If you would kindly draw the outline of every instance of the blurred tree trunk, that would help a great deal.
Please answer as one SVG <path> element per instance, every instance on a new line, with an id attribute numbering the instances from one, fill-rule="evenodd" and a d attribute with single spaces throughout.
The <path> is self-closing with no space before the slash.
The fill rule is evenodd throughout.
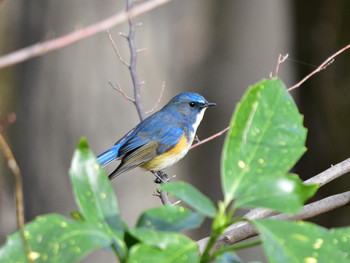
<path id="1" fill-rule="evenodd" d="M 304 156 L 298 166 L 298 173 L 306 179 L 349 157 L 350 141 L 350 128 L 349 121 L 350 105 L 349 101 L 350 93 L 350 54 L 349 50 L 336 58 L 334 62 L 321 72 L 309 80 L 299 89 L 301 110 L 305 117 L 305 126 L 309 129 L 307 143 L 308 152 Z M 329 1 L 301 1 L 296 1 L 296 18 L 297 26 L 295 44 L 298 52 L 297 59 L 310 65 L 298 65 L 299 70 L 298 74 L 300 79 L 312 71 L 327 58 L 350 42 L 349 28 L 350 22 L 348 15 L 350 11 L 350 2 L 345 0 Z M 348 218 L 350 207 L 345 207 L 316 218 L 317 223 L 329 227 L 343 226 L 348 225 Z M 320 190 L 315 198 L 323 198 L 329 195 L 349 190 L 350 178 L 344 176 Z"/>

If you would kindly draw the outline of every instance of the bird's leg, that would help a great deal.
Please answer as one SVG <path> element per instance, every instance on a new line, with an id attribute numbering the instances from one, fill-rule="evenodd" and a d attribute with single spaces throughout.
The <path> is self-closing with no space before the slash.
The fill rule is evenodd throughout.
<path id="1" fill-rule="evenodd" d="M 154 171 L 150 171 L 156 176 L 156 180 L 155 178 L 154 182 L 160 184 L 164 184 L 168 182 L 168 178 L 167 174 L 160 170 L 160 171 L 156 172 Z M 159 198 L 160 198 L 164 206 L 165 205 L 171 205 L 171 201 L 170 203 L 168 196 L 168 193 L 164 191 L 159 191 L 161 190 L 157 189 L 158 195 L 159 193 Z"/>
<path id="2" fill-rule="evenodd" d="M 150 171 L 156 176 L 156 180 L 155 178 L 154 182 L 159 184 L 162 183 L 167 183 L 168 179 L 168 177 L 166 173 L 161 170 L 157 172 L 153 171 Z"/>

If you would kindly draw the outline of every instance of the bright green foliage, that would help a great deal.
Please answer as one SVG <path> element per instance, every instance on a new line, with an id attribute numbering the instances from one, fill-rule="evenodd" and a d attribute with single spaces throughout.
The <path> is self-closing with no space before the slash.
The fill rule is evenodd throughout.
<path id="1" fill-rule="evenodd" d="M 76 262 L 95 249 L 103 247 L 114 252 L 120 262 L 160 262 L 183 263 L 210 262 L 223 263 L 242 262 L 235 254 L 235 249 L 246 248 L 259 244 L 259 240 L 213 250 L 214 242 L 230 224 L 243 219 L 233 217 L 237 207 L 263 207 L 289 214 L 299 211 L 305 201 L 313 195 L 317 189 L 317 185 L 304 185 L 298 177 L 288 172 L 305 151 L 306 130 L 303 126 L 303 117 L 299 113 L 295 104 L 280 80 L 265 80 L 250 88 L 236 108 L 225 143 L 222 156 L 221 175 L 224 198 L 216 207 L 211 200 L 189 184 L 181 182 L 173 182 L 162 185 L 160 189 L 180 199 L 194 211 L 190 210 L 178 205 L 157 207 L 144 211 L 139 218 L 136 227 L 130 228 L 122 221 L 116 196 L 105 172 L 97 162 L 95 156 L 89 149 L 85 137 L 81 140 L 73 157 L 70 174 L 78 211 L 71 214 L 75 221 L 53 214 L 39 217 L 25 226 L 24 233 L 32 251 L 29 256 L 37 262 Z M 338 263 L 350 262 L 350 228 L 342 228 L 329 231 L 314 224 L 302 222 L 297 223 L 267 220 L 261 220 L 253 222 L 261 234 L 263 245 L 270 262 L 302 262 L 307 263 L 334 262 Z M 19 233 L 17 232 L 8 237 L 7 241 L 0 249 L 0 262 L 27 262 L 27 257 Z M 213 218 L 211 238 L 201 256 L 196 242 L 177 232 L 200 226 L 206 216 Z"/>
<path id="2" fill-rule="evenodd" d="M 128 262 L 171 262 L 176 263 L 187 262 L 189 263 L 194 262 L 199 262 L 199 258 L 198 247 L 196 243 L 183 235 L 177 233 L 167 232 L 157 232 L 150 229 L 133 229 L 128 232 L 136 239 L 141 242 L 132 247 L 130 253 Z"/>
<path id="3" fill-rule="evenodd" d="M 333 262 L 340 263 L 346 263 L 350 262 L 350 227 L 329 230 L 311 223 L 305 222 L 290 222 L 264 219 L 253 222 L 261 234 L 264 248 L 270 262 L 273 263 L 285 262 L 292 263 L 306 262 L 304 263 L 329 263 Z"/>
<path id="4" fill-rule="evenodd" d="M 106 231 L 111 233 L 111 235 L 116 235 L 122 231 L 124 226 L 120 219 L 118 202 L 115 194 L 106 174 L 105 170 L 101 168 L 96 161 L 95 156 L 89 148 L 84 137 L 80 142 L 73 158 L 70 171 L 70 175 L 77 204 L 81 212 L 81 216 L 86 220 L 102 228 Z"/>
<path id="5" fill-rule="evenodd" d="M 180 231 L 184 230 L 198 227 L 202 222 L 204 218 L 200 213 L 192 212 L 185 208 L 180 206 L 175 206 L 163 205 L 165 206 L 156 207 L 148 210 L 143 213 L 138 220 L 137 227 L 149 228 L 162 231 Z"/>
<path id="6" fill-rule="evenodd" d="M 227 136 L 222 155 L 222 185 L 225 196 L 225 205 L 237 198 L 236 207 L 265 207 L 287 213 L 293 213 L 299 211 L 304 201 L 315 193 L 317 186 L 304 186 L 299 179 L 287 175 L 287 173 L 305 151 L 306 130 L 303 126 L 303 117 L 299 113 L 293 100 L 279 79 L 262 81 L 249 89 L 237 107 L 231 122 L 231 127 Z"/>
<path id="7" fill-rule="evenodd" d="M 241 189 L 245 189 L 246 191 L 241 193 L 235 204 L 238 207 L 261 207 L 270 208 L 288 214 L 292 214 L 300 210 L 306 200 L 313 196 L 318 188 L 318 185 L 304 185 L 297 175 L 288 174 L 284 175 L 272 174 L 267 174 L 267 176 L 263 176 L 257 177 L 254 184 L 248 184 L 249 180 L 243 182 L 240 186 Z"/>
<path id="8" fill-rule="evenodd" d="M 195 188 L 187 183 L 183 182 L 169 182 L 171 183 L 163 184 L 160 188 L 160 190 L 163 190 L 174 196 L 178 197 L 180 199 L 185 203 L 198 212 L 205 216 L 212 217 L 216 217 L 217 211 L 214 204 L 209 198 L 205 196 L 199 191 Z"/>
<path id="9" fill-rule="evenodd" d="M 30 256 L 36 263 L 45 262 L 73 262 L 77 261 L 93 250 L 98 248 L 108 246 L 111 242 L 111 238 L 97 227 L 87 222 L 75 222 L 67 219 L 60 215 L 54 214 L 47 215 L 38 217 L 33 221 L 27 224 L 24 229 L 24 234 L 31 248 L 31 252 Z M 28 262 L 23 244 L 18 231 L 8 237 L 6 244 L 0 250 L 0 262 L 11 262 L 24 263 Z"/>

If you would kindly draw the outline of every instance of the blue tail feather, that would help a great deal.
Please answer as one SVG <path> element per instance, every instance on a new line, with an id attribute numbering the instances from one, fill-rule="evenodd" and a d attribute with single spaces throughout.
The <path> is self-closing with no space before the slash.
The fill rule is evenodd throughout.
<path id="1" fill-rule="evenodd" d="M 101 153 L 102 154 L 97 155 L 97 160 L 100 164 L 103 167 L 107 165 L 111 162 L 118 158 L 118 154 L 120 146 L 121 145 L 116 145 L 106 151 Z"/>

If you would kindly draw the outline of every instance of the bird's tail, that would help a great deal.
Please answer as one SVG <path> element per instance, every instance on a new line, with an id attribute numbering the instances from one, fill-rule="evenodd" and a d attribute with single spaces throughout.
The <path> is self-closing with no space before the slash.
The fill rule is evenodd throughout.
<path id="1" fill-rule="evenodd" d="M 97 160 L 100 164 L 103 167 L 107 165 L 111 162 L 118 158 L 118 154 L 120 146 L 121 145 L 116 145 L 106 151 L 101 153 L 102 154 L 97 155 Z"/>

